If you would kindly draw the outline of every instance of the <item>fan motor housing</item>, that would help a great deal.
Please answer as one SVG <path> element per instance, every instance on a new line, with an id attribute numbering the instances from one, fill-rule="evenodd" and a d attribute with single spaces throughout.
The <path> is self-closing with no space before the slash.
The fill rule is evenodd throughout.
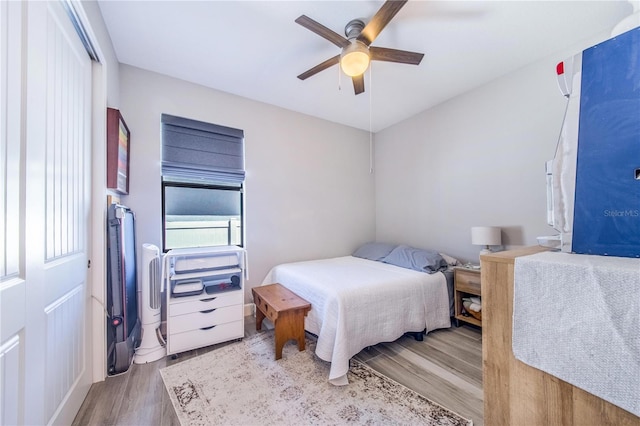
<path id="1" fill-rule="evenodd" d="M 365 25 L 363 21 L 359 19 L 353 19 L 346 24 L 345 29 L 345 34 L 348 39 L 352 39 L 358 37 L 364 28 Z"/>

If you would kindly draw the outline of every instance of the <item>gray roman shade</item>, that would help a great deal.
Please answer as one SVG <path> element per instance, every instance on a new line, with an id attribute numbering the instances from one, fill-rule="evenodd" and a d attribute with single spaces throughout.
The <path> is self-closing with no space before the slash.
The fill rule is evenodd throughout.
<path id="1" fill-rule="evenodd" d="M 162 130 L 162 172 L 163 180 L 212 183 L 219 182 L 241 184 L 244 180 L 244 134 L 241 130 L 165 114 L 161 115 Z"/>

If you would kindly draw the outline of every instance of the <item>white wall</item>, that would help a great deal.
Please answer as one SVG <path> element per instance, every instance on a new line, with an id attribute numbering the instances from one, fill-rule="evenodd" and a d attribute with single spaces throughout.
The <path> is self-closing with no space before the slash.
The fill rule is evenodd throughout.
<path id="1" fill-rule="evenodd" d="M 374 238 L 375 227 L 374 178 L 369 172 L 369 136 L 366 132 L 200 86 L 126 65 L 120 65 L 121 111 L 131 133 L 131 150 L 130 193 L 121 200 L 136 212 L 137 244 L 152 243 L 161 247 L 162 237 L 160 159 L 160 116 L 165 113 L 241 129 L 245 131 L 246 183 L 245 211 L 246 223 L 246 247 L 248 251 L 250 277 L 247 288 L 259 285 L 272 266 L 284 262 L 349 254 L 359 245 Z M 246 302 L 251 300 L 251 291 L 245 291 Z"/>
<path id="2" fill-rule="evenodd" d="M 507 246 L 535 245 L 537 236 L 556 234 L 554 230 L 546 225 L 546 206 L 545 161 L 553 158 L 566 103 L 557 86 L 555 68 L 558 62 L 605 38 L 605 34 L 572 49 L 528 66 L 377 133 L 375 137 L 376 240 L 403 243 L 442 251 L 465 261 L 478 262 L 479 247 L 471 245 L 470 230 L 472 226 L 492 225 L 502 227 L 503 244 Z"/>

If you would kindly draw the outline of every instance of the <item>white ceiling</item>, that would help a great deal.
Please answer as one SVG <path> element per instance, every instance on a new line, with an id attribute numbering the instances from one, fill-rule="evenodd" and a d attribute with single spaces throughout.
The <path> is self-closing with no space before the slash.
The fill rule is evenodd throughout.
<path id="1" fill-rule="evenodd" d="M 295 78 L 298 74 L 339 53 L 338 47 L 294 22 L 297 17 L 304 14 L 342 35 L 347 21 L 360 17 L 367 23 L 384 1 L 142 1 L 100 0 L 99 4 L 116 52 L 119 62 L 171 76 L 241 96 L 365 130 L 378 131 L 453 97 L 598 34 L 609 32 L 617 23 L 632 12 L 632 5 L 626 1 L 409 1 L 371 45 L 426 53 L 420 66 L 381 62 L 374 62 L 365 76 L 365 93 L 355 97 L 351 81 L 334 66 L 304 81 Z"/>

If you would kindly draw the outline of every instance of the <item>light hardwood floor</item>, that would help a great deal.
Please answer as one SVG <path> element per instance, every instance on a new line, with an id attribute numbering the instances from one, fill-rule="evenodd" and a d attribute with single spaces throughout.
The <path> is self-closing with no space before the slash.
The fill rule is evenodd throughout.
<path id="1" fill-rule="evenodd" d="M 365 363 L 375 370 L 423 395 L 429 399 L 465 417 L 473 420 L 474 426 L 483 426 L 482 355 L 481 331 L 469 325 L 430 332 L 421 343 L 407 336 L 390 343 L 382 343 L 364 350 L 356 355 L 356 359 Z M 226 344 L 220 344 L 183 353 L 175 361 L 168 356 L 156 362 L 140 365 L 134 364 L 122 375 L 108 377 L 105 381 L 93 384 L 72 425 L 180 425 L 158 370 L 164 367 L 216 349 Z M 255 334 L 255 318 L 245 316 L 245 337 Z M 287 345 L 296 343 L 288 341 Z"/>

